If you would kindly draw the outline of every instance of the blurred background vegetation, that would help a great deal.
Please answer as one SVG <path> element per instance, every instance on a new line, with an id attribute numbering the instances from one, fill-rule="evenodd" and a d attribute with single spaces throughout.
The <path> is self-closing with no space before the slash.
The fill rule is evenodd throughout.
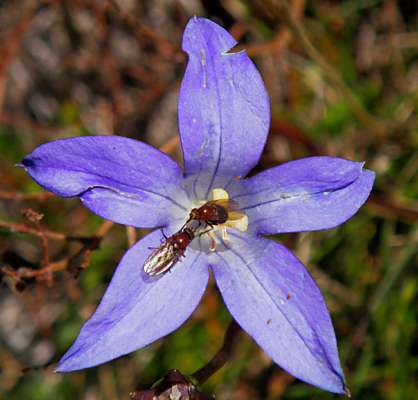
<path id="1" fill-rule="evenodd" d="M 246 49 L 260 70 L 271 99 L 272 123 L 268 142 L 258 169 L 263 169 L 288 160 L 309 155 L 333 155 L 366 162 L 377 174 L 375 189 L 367 204 L 346 225 L 327 231 L 277 237 L 295 251 L 317 280 L 332 313 L 342 362 L 354 399 L 418 399 L 418 276 L 417 272 L 418 216 L 418 2 L 409 0 L 321 0 L 267 1 L 213 0 L 58 0 L 44 1 L 0 1 L 0 398 L 8 400 L 77 399 L 128 399 L 130 390 L 148 387 L 173 367 L 188 375 L 203 365 L 220 347 L 230 318 L 212 282 L 194 316 L 176 332 L 144 349 L 104 365 L 81 372 L 62 375 L 53 373 L 53 366 L 22 372 L 24 368 L 43 365 L 63 354 L 98 303 L 123 252 L 145 232 L 108 223 L 82 207 L 77 199 L 61 199 L 45 192 L 14 164 L 40 143 L 69 136 L 118 134 L 138 139 L 159 147 L 180 161 L 176 110 L 178 90 L 187 59 L 180 49 L 182 30 L 192 15 L 206 16 L 223 25 Z M 238 343 L 230 362 L 206 383 L 203 390 L 222 399 L 330 399 L 334 396 L 296 380 L 277 367 L 245 334 Z"/>

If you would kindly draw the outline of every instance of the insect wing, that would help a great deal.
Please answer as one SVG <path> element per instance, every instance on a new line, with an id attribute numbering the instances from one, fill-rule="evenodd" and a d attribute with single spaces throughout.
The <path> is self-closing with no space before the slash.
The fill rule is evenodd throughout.
<path id="1" fill-rule="evenodd" d="M 233 221 L 239 220 L 243 218 L 247 214 L 237 211 L 229 211 L 228 214 L 228 220 Z"/>
<path id="2" fill-rule="evenodd" d="M 204 205 L 218 205 L 223 207 L 227 209 L 228 209 L 236 202 L 232 202 L 231 199 L 218 199 L 216 200 L 211 200 L 207 201 Z"/>
<path id="3" fill-rule="evenodd" d="M 225 208 L 228 212 L 228 220 L 238 220 L 242 218 L 245 214 L 239 211 L 239 206 L 237 202 L 231 199 L 221 199 L 217 200 L 212 200 L 207 203 L 219 205 Z"/>
<path id="4" fill-rule="evenodd" d="M 165 242 L 157 249 L 152 252 L 148 257 L 144 264 L 144 270 L 147 274 L 151 276 L 155 276 L 163 273 L 167 271 L 175 264 L 178 259 L 178 256 L 172 244 Z"/>

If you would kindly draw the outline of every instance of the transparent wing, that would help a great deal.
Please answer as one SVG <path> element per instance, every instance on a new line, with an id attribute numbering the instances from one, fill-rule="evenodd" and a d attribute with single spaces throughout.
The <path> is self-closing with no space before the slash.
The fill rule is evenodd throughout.
<path id="1" fill-rule="evenodd" d="M 151 276 L 155 276 L 163 273 L 169 270 L 175 263 L 178 259 L 176 254 L 172 245 L 166 242 L 157 249 L 152 252 L 147 259 L 144 264 L 144 270 L 147 274 Z"/>
<path id="2" fill-rule="evenodd" d="M 238 220 L 244 217 L 246 215 L 245 214 L 239 211 L 239 206 L 237 202 L 231 199 L 221 199 L 217 200 L 212 200 L 207 203 L 214 204 L 216 204 L 221 206 L 228 210 L 228 220 Z"/>
<path id="3" fill-rule="evenodd" d="M 245 214 L 239 211 L 229 211 L 228 214 L 228 220 L 232 221 L 235 220 L 239 220 L 246 216 Z"/>

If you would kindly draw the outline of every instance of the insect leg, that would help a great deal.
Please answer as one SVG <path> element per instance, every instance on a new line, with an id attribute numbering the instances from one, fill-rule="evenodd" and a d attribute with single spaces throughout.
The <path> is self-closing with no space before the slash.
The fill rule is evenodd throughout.
<path id="1" fill-rule="evenodd" d="M 221 229 L 222 235 L 222 239 L 226 242 L 230 241 L 227 231 L 227 230 L 226 226 L 222 226 Z"/>
<path id="2" fill-rule="evenodd" d="M 213 226 L 208 229 L 204 231 L 199 233 L 199 237 L 207 233 L 209 234 L 209 232 L 211 232 L 214 228 Z"/>
<path id="3" fill-rule="evenodd" d="M 168 238 L 164 232 L 163 228 L 161 228 L 161 231 L 164 238 L 164 241 L 162 239 L 161 242 L 162 244 L 165 240 L 166 242 Z"/>
<path id="4" fill-rule="evenodd" d="M 211 223 L 206 223 L 207 227 L 208 226 L 210 227 L 208 229 L 204 231 L 199 233 L 199 237 L 207 233 L 211 241 L 210 250 L 211 251 L 213 252 L 216 251 L 216 241 L 215 236 L 213 233 L 214 225 L 210 224 Z"/>
<path id="5" fill-rule="evenodd" d="M 199 237 L 203 235 L 204 234 L 208 233 L 214 229 L 214 225 L 210 224 L 211 223 L 206 223 L 206 226 L 210 226 L 208 227 L 210 228 L 204 231 L 199 233 Z M 199 227 L 202 225 L 200 222 Z"/>
<path id="6" fill-rule="evenodd" d="M 216 240 L 214 235 L 213 232 L 209 231 L 207 233 L 211 240 L 210 251 L 214 252 L 215 250 L 216 252 Z"/>

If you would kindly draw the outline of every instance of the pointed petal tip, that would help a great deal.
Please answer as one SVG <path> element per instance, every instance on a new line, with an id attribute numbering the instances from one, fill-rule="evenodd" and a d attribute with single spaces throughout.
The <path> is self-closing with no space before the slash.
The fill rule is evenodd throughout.
<path id="1" fill-rule="evenodd" d="M 76 369 L 69 367 L 68 358 L 67 353 L 63 355 L 57 363 L 56 367 L 55 367 L 53 372 L 56 373 L 65 373 L 70 372 L 76 370 Z"/>
<path id="2" fill-rule="evenodd" d="M 328 375 L 328 377 L 324 377 L 318 380 L 309 380 L 311 379 L 302 380 L 306 382 L 323 390 L 339 395 L 344 395 L 351 398 L 351 393 L 349 389 L 348 389 L 346 385 L 344 376 L 342 372 L 339 372 L 332 368 L 332 375 Z"/>
<path id="3" fill-rule="evenodd" d="M 318 288 L 300 261 L 285 247 L 266 239 L 249 239 L 245 236 L 234 232 L 234 248 L 222 254 L 219 260 L 212 265 L 216 283 L 227 307 L 237 322 L 272 359 L 276 363 L 283 369 L 302 381 L 327 391 L 338 394 L 346 394 L 344 374 L 340 365 L 337 346 L 331 320 L 323 298 Z M 279 334 L 281 340 L 277 340 Z"/>
<path id="4" fill-rule="evenodd" d="M 225 29 L 214 22 L 206 18 L 195 16 L 193 16 L 189 21 L 184 29 L 182 45 L 182 49 L 187 52 L 190 53 L 200 52 L 202 45 L 209 44 L 212 48 L 220 53 L 226 52 L 236 45 L 237 42 Z"/>
<path id="5" fill-rule="evenodd" d="M 20 161 L 20 166 L 31 176 L 33 180 L 45 189 L 61 197 L 81 197 L 84 205 L 103 218 L 127 225 L 150 228 L 168 224 L 171 220 L 171 208 L 184 208 L 182 199 L 177 202 L 178 187 L 182 179 L 182 171 L 175 161 L 155 148 L 136 140 L 114 135 L 115 136 L 83 136 L 60 139 L 40 145 Z M 132 160 L 141 160 L 141 168 Z"/>
<path id="6" fill-rule="evenodd" d="M 376 173 L 372 170 L 367 169 L 363 169 L 363 173 L 366 172 L 369 174 L 370 178 L 374 179 L 373 180 L 373 182 L 376 176 Z"/>
<path id="7" fill-rule="evenodd" d="M 205 260 L 200 253 L 188 249 L 185 258 L 169 272 L 151 281 L 145 279 L 145 271 L 138 277 L 138 266 L 143 265 L 150 252 L 148 249 L 160 243 L 162 236 L 161 231 L 154 231 L 130 248 L 122 259 L 102 300 L 95 312 L 83 326 L 75 342 L 59 361 L 54 372 L 71 372 L 93 367 L 115 359 L 144 347 L 169 334 L 183 324 L 190 316 L 198 304 L 205 290 L 209 276 L 209 272 Z"/>
<path id="8" fill-rule="evenodd" d="M 376 173 L 373 170 L 366 168 L 365 169 L 366 161 L 361 161 L 363 162 L 358 162 L 359 166 L 360 166 L 359 171 L 360 171 L 359 176 L 359 177 L 364 174 L 368 177 L 371 184 L 370 190 L 371 192 L 372 187 L 376 177 Z"/>
<path id="9" fill-rule="evenodd" d="M 335 393 L 341 395 L 346 395 L 347 397 L 351 397 L 351 393 L 349 389 L 347 388 L 345 378 L 343 372 L 341 371 L 340 373 L 336 372 L 338 376 L 338 381 L 339 379 L 338 385 L 335 391 L 332 391 Z"/>
<path id="10" fill-rule="evenodd" d="M 23 158 L 21 162 L 16 164 L 15 163 L 15 167 L 17 167 L 25 169 L 25 170 L 29 168 L 34 166 L 35 164 L 34 160 L 29 156 L 25 156 L 27 157 Z"/>
<path id="11" fill-rule="evenodd" d="M 71 351 L 70 350 L 64 354 L 57 364 L 53 372 L 56 373 L 67 373 L 80 371 L 80 370 L 93 367 L 97 365 L 97 363 L 79 361 L 74 353 L 67 354 Z"/>
<path id="12" fill-rule="evenodd" d="M 61 362 L 61 360 L 53 371 L 55 373 L 66 373 L 72 371 L 70 370 L 69 370 L 64 367 L 65 362 Z"/>
<path id="13" fill-rule="evenodd" d="M 64 366 L 57 366 L 59 367 L 55 368 L 53 372 L 56 373 L 67 373 L 80 371 L 83 369 L 92 367 L 93 366 L 79 367 L 73 368 L 71 367 L 67 368 Z"/>
<path id="14" fill-rule="evenodd" d="M 360 175 L 365 173 L 369 175 L 373 180 L 374 181 L 376 174 L 373 170 L 365 168 L 366 162 L 367 161 L 360 161 L 362 162 L 357 162 L 358 166 L 359 164 L 359 169 Z"/>

